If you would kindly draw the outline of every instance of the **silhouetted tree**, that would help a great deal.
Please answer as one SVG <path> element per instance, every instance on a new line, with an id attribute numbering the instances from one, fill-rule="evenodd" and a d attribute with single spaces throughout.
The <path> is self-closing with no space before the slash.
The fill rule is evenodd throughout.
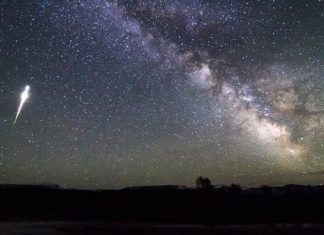
<path id="1" fill-rule="evenodd" d="M 240 185 L 236 184 L 231 184 L 230 189 L 231 187 L 231 190 L 235 192 L 239 192 L 243 190 L 242 189 Z"/>
<path id="2" fill-rule="evenodd" d="M 212 187 L 210 179 L 206 177 L 207 178 L 205 178 L 201 176 L 199 176 L 198 178 L 197 176 L 196 183 L 197 188 L 202 189 L 207 189 Z"/>

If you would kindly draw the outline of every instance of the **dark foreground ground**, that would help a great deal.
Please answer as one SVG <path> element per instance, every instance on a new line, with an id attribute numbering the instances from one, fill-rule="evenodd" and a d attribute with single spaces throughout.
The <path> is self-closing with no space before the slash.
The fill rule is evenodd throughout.
<path id="1" fill-rule="evenodd" d="M 265 187 L 256 189 L 242 190 L 236 187 L 224 187 L 216 189 L 201 190 L 181 188 L 174 186 L 152 187 L 140 187 L 121 190 L 90 191 L 82 190 L 69 190 L 44 186 L 34 186 L 0 185 L 0 234 L 201 234 L 300 234 L 324 234 L 324 186 L 315 187 L 294 185 L 272 188 Z"/>
<path id="2" fill-rule="evenodd" d="M 0 234 L 9 235 L 64 235 L 77 234 L 81 235 L 100 234 L 98 235 L 109 234 L 115 235 L 124 234 L 134 234 L 155 235 L 166 234 L 170 235 L 174 234 L 193 235 L 197 234 L 202 235 L 216 234 L 223 235 L 237 234 L 248 235 L 260 234 L 264 235 L 273 234 L 279 235 L 283 234 L 296 235 L 294 234 L 316 235 L 323 234 L 324 229 L 324 225 L 316 224 L 272 224 L 226 225 L 218 225 L 208 226 L 184 224 L 173 224 L 133 222 L 109 222 L 104 222 L 4 222 L 0 223 Z"/>

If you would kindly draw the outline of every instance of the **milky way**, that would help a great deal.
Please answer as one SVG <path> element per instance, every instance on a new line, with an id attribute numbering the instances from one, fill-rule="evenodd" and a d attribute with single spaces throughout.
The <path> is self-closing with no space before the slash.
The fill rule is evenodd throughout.
<path id="1" fill-rule="evenodd" d="M 29 1 L 7 0 L 0 4 L 1 21 L 0 42 L 0 183 L 56 183 L 65 187 L 88 188 L 118 188 L 135 185 L 179 184 L 192 186 L 198 175 L 209 177 L 214 184 L 238 183 L 244 186 L 293 184 L 322 184 L 324 166 L 324 3 L 319 0 L 300 1 L 290 0 L 230 0 L 208 1 L 199 0 L 183 1 L 177 0 L 117 1 L 93 0 L 65 1 L 37 0 Z M 19 93 L 26 83 L 31 85 L 33 93 L 14 130 L 11 125 L 15 115 Z"/>

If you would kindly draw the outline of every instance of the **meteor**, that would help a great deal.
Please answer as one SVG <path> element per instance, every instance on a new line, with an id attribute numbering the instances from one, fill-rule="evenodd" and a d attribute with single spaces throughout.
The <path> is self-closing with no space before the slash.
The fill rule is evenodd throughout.
<path id="1" fill-rule="evenodd" d="M 29 97 L 29 93 L 30 87 L 31 86 L 27 85 L 24 90 L 21 94 L 20 99 L 20 103 L 16 116 L 14 121 L 13 126 L 15 125 L 19 115 L 21 111 L 24 104 Z"/>

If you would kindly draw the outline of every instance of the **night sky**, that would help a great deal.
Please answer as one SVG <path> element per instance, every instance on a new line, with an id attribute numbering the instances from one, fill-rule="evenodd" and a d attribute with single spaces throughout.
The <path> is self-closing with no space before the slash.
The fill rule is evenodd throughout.
<path id="1" fill-rule="evenodd" d="M 157 0 L 74 0 L 68 1 L 46 0 L 1 0 L 0 8 L 0 183 L 18 183 L 31 184 L 54 183 L 64 187 L 83 188 L 121 188 L 127 186 L 173 184 L 193 186 L 198 175 L 209 177 L 214 185 L 235 183 L 245 186 L 324 183 L 324 1 L 318 0 Z M 15 125 L 13 125 L 22 92 L 29 84 L 30 96 L 24 105 Z"/>

